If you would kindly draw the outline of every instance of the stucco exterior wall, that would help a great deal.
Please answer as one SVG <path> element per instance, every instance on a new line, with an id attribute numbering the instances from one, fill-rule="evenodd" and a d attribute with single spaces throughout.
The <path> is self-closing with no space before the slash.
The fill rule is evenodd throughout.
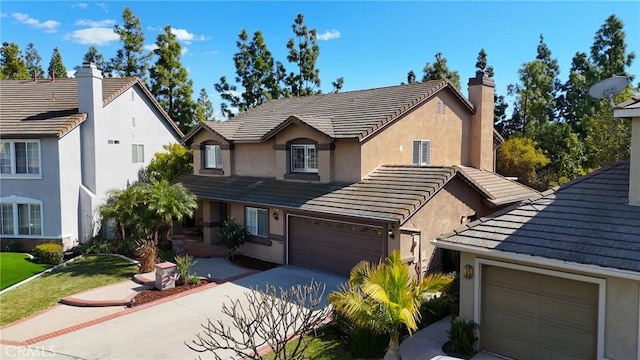
<path id="1" fill-rule="evenodd" d="M 42 236 L 16 236 L 23 238 L 34 238 L 42 237 L 60 239 L 63 235 L 61 225 L 60 180 L 60 159 L 58 145 L 58 139 L 53 137 L 40 138 L 41 173 L 42 177 L 27 178 L 23 177 L 17 178 L 13 178 L 10 176 L 4 176 L 0 177 L 1 181 L 0 190 L 0 197 L 6 197 L 14 195 L 42 201 L 42 208 L 41 208 L 43 220 Z M 78 213 L 75 209 L 73 214 Z M 10 236 L 1 236 L 7 238 Z"/>
<path id="2" fill-rule="evenodd" d="M 106 192 L 111 189 L 121 189 L 138 180 L 138 172 L 147 166 L 155 153 L 164 151 L 162 145 L 179 142 L 173 131 L 152 103 L 136 85 L 123 93 L 110 103 L 103 109 L 102 118 L 97 121 L 95 127 L 96 167 L 97 179 L 96 196 L 94 208 L 102 204 L 106 197 Z M 132 163 L 132 144 L 144 144 L 144 163 Z M 119 144 L 109 144 L 107 140 L 119 140 Z"/>
<path id="3" fill-rule="evenodd" d="M 482 216 L 491 210 L 483 205 L 481 197 L 462 180 L 456 177 L 450 181 L 401 227 L 420 229 L 420 246 L 414 249 L 414 255 L 417 262 L 420 257 L 422 264 L 422 271 L 441 271 L 441 260 L 434 246 L 430 241 L 440 236 L 463 226 L 468 221 L 467 217 L 474 215 Z M 418 253 L 418 248 L 421 248 L 421 253 Z M 409 245 L 401 246 L 406 249 Z"/>
<path id="4" fill-rule="evenodd" d="M 92 216 L 92 213 L 82 213 L 80 206 L 80 194 L 79 194 L 82 177 L 80 145 L 80 128 L 76 128 L 67 134 L 58 141 L 58 152 L 60 172 L 59 171 L 60 191 L 60 201 L 61 231 L 63 236 L 70 237 L 73 242 L 78 242 L 83 238 L 79 221 L 83 218 Z"/>
<path id="5" fill-rule="evenodd" d="M 228 142 L 224 139 L 216 134 L 206 130 L 202 130 L 194 135 L 191 142 L 191 148 L 193 152 L 193 162 L 194 174 L 197 174 L 205 176 L 220 176 L 220 175 L 201 173 L 200 171 L 203 167 L 203 151 L 201 147 L 201 144 L 208 141 L 216 142 L 222 145 L 228 145 Z M 233 167 L 233 150 L 226 148 L 222 148 L 222 169 L 224 173 L 223 176 L 228 176 L 233 175 L 234 168 Z"/>
<path id="6" fill-rule="evenodd" d="M 571 271 L 571 273 L 604 279 L 606 281 L 604 341 L 604 357 L 610 359 L 629 360 L 638 358 L 638 339 L 640 308 L 639 296 L 640 292 L 640 281 L 630 280 L 578 271 Z M 474 283 L 476 276 L 471 279 L 460 278 L 460 316 L 468 320 L 474 319 L 474 304 L 475 292 Z M 568 272 L 560 268 L 549 266 L 542 266 L 524 262 L 510 260 L 509 263 L 563 272 Z M 461 252 L 461 268 L 468 264 L 474 266 L 477 255 Z M 482 256 L 482 258 L 500 261 L 498 257 Z"/>
<path id="7" fill-rule="evenodd" d="M 439 93 L 421 106 L 395 122 L 362 144 L 362 155 L 361 176 L 364 177 L 381 164 L 402 164 L 411 165 L 413 161 L 413 140 L 431 140 L 431 153 L 430 160 L 432 165 L 447 165 L 467 164 L 469 156 L 469 131 L 470 113 L 448 89 Z M 437 114 L 438 101 L 444 102 L 446 108 L 444 116 Z"/>
<path id="8" fill-rule="evenodd" d="M 235 149 L 233 150 L 235 175 L 245 176 L 266 177 L 271 177 L 275 178 L 278 174 L 275 164 L 276 164 L 275 157 L 276 152 L 273 148 L 274 140 L 271 140 L 264 143 L 248 144 L 235 144 Z"/>
<path id="9" fill-rule="evenodd" d="M 361 150 L 360 143 L 355 140 L 351 141 L 345 140 L 335 141 L 335 149 L 331 152 L 332 162 L 332 173 L 333 181 L 344 182 L 358 182 L 361 178 Z"/>

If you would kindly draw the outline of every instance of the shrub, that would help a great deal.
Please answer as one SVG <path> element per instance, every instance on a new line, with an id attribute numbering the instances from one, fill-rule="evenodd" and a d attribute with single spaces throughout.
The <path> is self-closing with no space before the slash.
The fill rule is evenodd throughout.
<path id="1" fill-rule="evenodd" d="M 197 263 L 190 255 L 178 255 L 174 257 L 177 266 L 177 270 L 179 275 L 179 282 L 183 284 L 197 283 L 200 279 L 195 275 L 195 283 L 192 276 L 190 276 L 190 271 L 191 267 Z"/>
<path id="2" fill-rule="evenodd" d="M 12 242 L 5 245 L 5 250 L 9 252 L 16 252 L 20 251 L 21 248 L 20 244 L 16 242 Z"/>
<path id="3" fill-rule="evenodd" d="M 36 246 L 34 249 L 35 256 L 43 263 L 56 265 L 62 263 L 64 256 L 63 248 L 62 245 L 55 243 L 44 243 Z"/>
<path id="4" fill-rule="evenodd" d="M 160 249 L 158 250 L 159 252 L 158 257 L 160 261 L 174 261 L 174 260 L 177 255 L 173 250 L 169 249 Z"/>
<path id="5" fill-rule="evenodd" d="M 476 339 L 476 337 L 474 333 L 477 325 L 474 321 L 466 321 L 460 317 L 456 317 L 451 320 L 451 326 L 449 331 L 448 329 L 448 337 L 449 339 L 448 348 L 454 355 L 470 355 L 476 352 L 474 346 Z"/>
<path id="6" fill-rule="evenodd" d="M 445 290 L 445 298 L 449 305 L 449 312 L 453 317 L 457 317 L 459 314 L 459 296 L 460 280 L 460 276 L 457 271 L 454 275 L 453 280 L 448 286 Z"/>
<path id="7" fill-rule="evenodd" d="M 247 228 L 237 223 L 233 217 L 226 220 L 219 234 L 219 238 L 222 245 L 228 248 L 233 259 L 235 253 L 240 246 L 245 243 L 248 238 L 249 238 L 250 234 Z"/>
<path id="8" fill-rule="evenodd" d="M 82 254 L 87 255 L 91 255 L 107 253 L 112 253 L 112 245 L 110 241 L 105 238 L 100 236 L 96 236 L 85 243 L 85 244 L 81 245 L 81 250 Z"/>
<path id="9" fill-rule="evenodd" d="M 439 296 L 423 302 L 420 307 L 420 315 L 421 313 L 420 321 L 417 328 L 421 329 L 424 328 L 434 323 L 450 314 L 450 305 L 447 296 Z"/>
<path id="10" fill-rule="evenodd" d="M 389 335 L 376 333 L 368 329 L 357 325 L 351 320 L 337 312 L 334 312 L 335 324 L 340 337 L 348 350 L 355 359 L 381 358 L 385 351 L 389 343 Z"/>
<path id="11" fill-rule="evenodd" d="M 124 239 L 119 241 L 118 245 L 117 246 L 116 253 L 129 257 L 135 257 L 137 252 L 138 246 L 138 245 L 135 240 L 134 240 L 130 238 L 126 238 Z"/>
<path id="12" fill-rule="evenodd" d="M 139 257 L 140 265 L 139 273 L 146 273 L 151 272 L 155 270 L 155 266 L 157 254 L 157 248 L 154 243 L 150 240 L 141 240 L 136 243 L 138 246 L 137 253 Z"/>

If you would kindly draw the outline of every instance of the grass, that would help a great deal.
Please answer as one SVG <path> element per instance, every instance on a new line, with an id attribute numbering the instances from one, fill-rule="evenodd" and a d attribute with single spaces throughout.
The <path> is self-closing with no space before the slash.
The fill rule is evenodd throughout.
<path id="1" fill-rule="evenodd" d="M 313 334 L 308 334 L 307 337 L 311 337 L 311 341 L 304 354 L 303 358 L 313 360 L 352 360 L 354 359 L 346 349 L 343 343 L 338 339 L 330 328 L 325 328 L 317 331 L 317 336 L 313 336 Z M 275 355 L 271 353 L 262 357 L 266 360 L 271 360 L 275 359 Z M 286 345 L 287 349 L 294 349 L 296 341 L 291 341 Z"/>
<path id="2" fill-rule="evenodd" d="M 43 271 L 51 267 L 51 265 L 39 264 L 29 261 L 29 256 L 23 253 L 2 252 L 0 255 L 0 291 Z"/>
<path id="3" fill-rule="evenodd" d="M 55 305 L 62 298 L 86 290 L 130 279 L 138 270 L 137 266 L 118 257 L 108 256 L 91 256 L 80 259 L 17 288 L 0 295 L 0 325 L 4 325 L 18 320 Z"/>

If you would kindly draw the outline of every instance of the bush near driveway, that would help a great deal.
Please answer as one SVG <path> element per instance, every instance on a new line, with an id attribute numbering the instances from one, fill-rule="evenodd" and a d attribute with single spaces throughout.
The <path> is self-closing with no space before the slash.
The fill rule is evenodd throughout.
<path id="1" fill-rule="evenodd" d="M 0 325 L 4 325 L 18 320 L 55 305 L 61 298 L 94 288 L 130 279 L 138 270 L 137 266 L 116 256 L 92 256 L 80 259 L 31 281 L 17 288 L 0 295 Z"/>
<path id="2" fill-rule="evenodd" d="M 0 255 L 0 291 L 43 271 L 51 267 L 50 265 L 44 264 L 40 264 L 30 261 L 28 255 L 23 253 L 2 252 Z"/>

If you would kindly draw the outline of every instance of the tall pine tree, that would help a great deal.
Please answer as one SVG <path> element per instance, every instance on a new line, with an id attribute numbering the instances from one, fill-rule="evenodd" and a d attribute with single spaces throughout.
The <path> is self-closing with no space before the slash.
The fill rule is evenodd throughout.
<path id="1" fill-rule="evenodd" d="M 27 67 L 24 61 L 20 50 L 17 44 L 13 43 L 3 42 L 0 51 L 0 78 L 5 79 L 29 79 L 30 77 Z"/>
<path id="2" fill-rule="evenodd" d="M 83 58 L 83 62 L 90 62 L 95 64 L 97 68 L 101 70 L 104 76 L 109 76 L 110 67 L 105 60 L 103 55 L 100 53 L 96 47 L 92 45 L 85 54 Z"/>
<path id="3" fill-rule="evenodd" d="M 289 40 L 287 44 L 288 53 L 287 60 L 297 68 L 297 72 L 290 72 L 286 78 L 285 82 L 292 96 L 304 96 L 321 93 L 320 88 L 321 83 L 319 75 L 319 70 L 316 66 L 316 62 L 319 55 L 320 50 L 317 44 L 317 34 L 316 29 L 309 29 L 304 23 L 304 15 L 298 14 L 294 20 L 292 27 L 295 36 Z"/>
<path id="4" fill-rule="evenodd" d="M 151 91 L 170 116 L 178 125 L 182 131 L 186 133 L 197 123 L 196 113 L 196 105 L 192 99 L 192 82 L 188 77 L 188 73 L 181 63 L 181 47 L 174 34 L 171 30 L 171 26 L 166 26 L 163 32 L 158 35 L 156 43 L 157 47 L 154 52 L 157 57 L 157 61 L 150 71 L 151 79 Z"/>
<path id="5" fill-rule="evenodd" d="M 48 70 L 48 74 L 49 78 L 68 78 L 66 67 L 65 67 L 58 47 L 55 47 L 49 64 Z"/>
<path id="6" fill-rule="evenodd" d="M 28 43 L 27 47 L 25 51 L 25 61 L 30 77 L 35 77 L 39 79 L 45 78 L 45 74 L 43 69 L 41 65 L 42 58 L 39 54 L 33 43 Z"/>
<path id="7" fill-rule="evenodd" d="M 146 52 L 143 47 L 145 38 L 142 29 L 140 21 L 128 6 L 123 11 L 122 17 L 123 21 L 123 25 L 115 25 L 114 31 L 119 37 L 122 44 L 122 48 L 116 51 L 116 56 L 110 60 L 112 65 L 114 74 L 118 76 L 137 76 L 146 83 L 147 78 L 148 64 L 151 54 Z"/>
<path id="8" fill-rule="evenodd" d="M 447 63 L 447 59 L 439 52 L 435 54 L 436 61 L 433 63 L 426 63 L 426 64 L 423 70 L 424 75 L 422 81 L 446 79 L 450 80 L 457 89 L 460 89 L 460 79 L 459 75 L 457 71 L 451 71 L 448 67 Z"/>
<path id="9" fill-rule="evenodd" d="M 197 102 L 196 114 L 199 122 L 207 121 L 211 121 L 215 120 L 214 115 L 214 109 L 212 103 L 209 98 L 209 96 L 205 88 L 201 88 Z"/>

